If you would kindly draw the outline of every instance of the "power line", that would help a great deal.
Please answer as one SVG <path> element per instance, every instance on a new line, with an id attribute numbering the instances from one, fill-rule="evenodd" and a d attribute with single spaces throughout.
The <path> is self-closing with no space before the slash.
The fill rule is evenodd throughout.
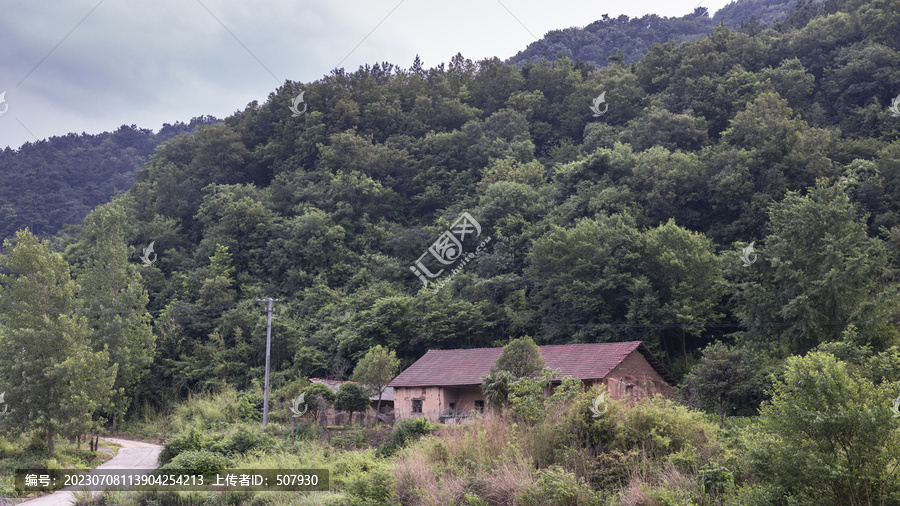
<path id="1" fill-rule="evenodd" d="M 838 320 L 818 322 L 799 321 L 795 322 L 775 322 L 741 323 L 737 322 L 719 323 L 708 322 L 660 324 L 626 322 L 610 323 L 555 323 L 539 321 L 489 320 L 438 318 L 391 316 L 387 315 L 364 315 L 352 312 L 332 312 L 330 316 L 359 316 L 364 319 L 374 319 L 378 318 L 400 320 L 431 322 L 498 324 L 509 325 L 554 327 L 602 327 L 625 328 L 695 328 L 699 327 L 720 328 L 735 328 L 813 326 L 839 326 L 853 324 L 892 323 L 900 323 L 900 319 L 844 320 Z M 293 309 L 288 312 L 303 313 L 316 313 L 316 310 Z M 328 316 L 323 316 L 318 319 L 323 320 Z"/>
<path id="2" fill-rule="evenodd" d="M 303 315 L 321 315 L 316 320 L 321 322 L 328 318 L 349 317 L 372 320 L 381 319 L 439 323 L 474 324 L 561 328 L 610 328 L 665 329 L 698 328 L 738 328 L 827 326 L 864 325 L 883 323 L 893 324 L 900 323 L 900 319 L 886 318 L 863 320 L 798 321 L 794 322 L 759 322 L 751 323 L 727 322 L 665 323 L 610 322 L 602 323 L 561 323 L 542 321 L 491 320 L 449 318 L 437 318 L 370 314 L 354 311 L 334 311 L 322 313 L 321 309 L 287 309 L 288 312 Z M 45 312 L 74 313 L 104 315 L 133 314 L 137 315 L 148 314 L 158 314 L 177 318 L 198 316 L 211 317 L 225 314 L 225 310 L 243 307 L 250 310 L 246 305 L 236 304 L 213 306 L 204 306 L 179 309 L 145 310 L 100 310 L 61 308 L 0 304 L 0 309 L 12 309 Z M 258 301 L 266 301 L 269 299 L 258 299 Z"/>
<path id="3" fill-rule="evenodd" d="M 216 309 L 226 309 L 239 307 L 239 304 L 226 305 L 220 306 L 208 306 L 191 308 L 179 310 L 175 309 L 151 310 L 97 310 L 73 308 L 64 308 L 42 307 L 16 305 L 0 304 L 0 308 L 15 309 L 43 312 L 48 312 L 98 314 L 133 314 L 186 313 L 192 311 L 196 311 Z"/>

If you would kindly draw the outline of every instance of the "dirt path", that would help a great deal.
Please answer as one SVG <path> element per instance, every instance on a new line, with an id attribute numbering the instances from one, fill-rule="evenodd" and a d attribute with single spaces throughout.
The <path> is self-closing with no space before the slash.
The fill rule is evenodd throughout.
<path id="1" fill-rule="evenodd" d="M 157 465 L 157 458 L 162 448 L 160 445 L 116 438 L 100 438 L 105 441 L 122 446 L 122 447 L 114 457 L 98 467 L 98 469 L 155 469 Z M 70 487 L 47 495 L 19 503 L 31 506 L 70 506 L 74 501 L 74 494 Z"/>

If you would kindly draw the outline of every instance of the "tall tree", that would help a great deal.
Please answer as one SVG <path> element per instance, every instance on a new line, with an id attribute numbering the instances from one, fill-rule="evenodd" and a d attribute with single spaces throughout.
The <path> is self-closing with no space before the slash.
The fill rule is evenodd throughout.
<path id="1" fill-rule="evenodd" d="M 707 323 L 711 323 L 721 317 L 717 310 L 724 291 L 724 286 L 719 259 L 714 253 L 712 243 L 703 234 L 695 233 L 680 227 L 671 218 L 668 222 L 643 234 L 646 253 L 642 258 L 644 275 L 648 278 L 657 302 L 657 306 L 649 310 L 656 322 L 675 323 L 683 325 L 677 331 L 685 366 L 688 367 L 687 335 L 699 338 Z"/>
<path id="2" fill-rule="evenodd" d="M 62 256 L 26 230 L 17 233 L 15 247 L 10 239 L 3 242 L 10 255 L 0 258 L 0 265 L 9 274 L 0 274 L 0 386 L 10 410 L 0 421 L 6 429 L 21 431 L 39 429 L 46 435 L 49 452 L 53 456 L 55 434 L 61 430 L 83 428 L 97 409 L 108 404 L 118 365 L 109 363 L 109 352 L 104 349 L 96 351 L 91 349 L 89 326 L 85 318 L 77 313 L 76 288 L 68 266 Z"/>
<path id="3" fill-rule="evenodd" d="M 748 456 L 756 475 L 776 487 L 774 496 L 795 504 L 889 504 L 900 492 L 897 457 L 900 452 L 900 438 L 890 408 L 900 386 L 896 383 L 876 386 L 869 380 L 849 371 L 847 364 L 826 353 L 813 352 L 803 357 L 795 356 L 788 358 L 784 375 L 774 383 L 771 401 L 763 405 L 758 429 L 754 435 Z"/>
<path id="4" fill-rule="evenodd" d="M 85 220 L 82 230 L 83 247 L 88 251 L 85 265 L 75 272 L 77 279 L 77 294 L 87 311 L 87 318 L 91 333 L 91 339 L 95 350 L 108 350 L 111 363 L 118 365 L 110 413 L 115 430 L 117 420 L 127 412 L 134 388 L 146 373 L 153 359 L 155 345 L 150 324 L 150 316 L 145 312 L 148 301 L 148 295 L 142 284 L 138 266 L 130 259 L 129 250 L 124 240 L 127 216 L 120 200 L 95 209 Z"/>
<path id="5" fill-rule="evenodd" d="M 886 311 L 890 311 L 890 304 L 881 275 L 885 264 L 883 241 L 866 236 L 866 219 L 849 199 L 843 183 L 829 184 L 822 179 L 806 195 L 790 191 L 784 200 L 770 206 L 769 219 L 770 233 L 758 255 L 760 260 L 748 268 L 732 267 L 741 270 L 744 281 L 736 284 L 737 313 L 751 330 L 750 334 L 764 341 L 773 336 L 796 352 L 806 352 L 820 343 L 838 340 L 848 321 L 882 318 Z M 882 341 L 885 329 L 881 326 L 859 324 L 859 333 L 865 342 Z M 757 323 L 771 322 L 773 318 L 790 325 L 762 328 Z M 741 263 L 734 257 L 732 266 Z"/>
<path id="6" fill-rule="evenodd" d="M 542 330 L 541 340 L 558 342 L 598 342 L 629 339 L 638 336 L 624 335 L 622 329 L 604 325 L 622 322 L 628 311 L 629 300 L 628 291 L 638 274 L 641 252 L 641 235 L 630 215 L 616 214 L 608 217 L 601 216 L 579 220 L 569 228 L 556 226 L 534 241 L 528 257 L 529 265 L 525 273 L 533 285 L 530 295 L 546 323 L 564 323 L 593 324 L 578 328 L 549 326 Z"/>
<path id="7" fill-rule="evenodd" d="M 499 370 L 507 371 L 515 378 L 533 376 L 539 373 L 544 367 L 544 360 L 538 347 L 530 336 L 514 339 L 504 346 L 502 351 L 495 364 L 495 368 Z"/>
<path id="8" fill-rule="evenodd" d="M 760 362 L 753 363 L 745 347 L 732 347 L 722 343 L 713 343 L 705 348 L 700 362 L 694 366 L 684 381 L 684 387 L 689 393 L 698 395 L 701 406 L 714 409 L 720 415 L 720 425 L 724 428 L 726 412 L 739 408 L 749 407 L 758 402 L 763 390 L 763 386 L 758 369 Z"/>
<path id="9" fill-rule="evenodd" d="M 380 412 L 381 402 L 384 391 L 390 381 L 396 376 L 400 363 L 395 352 L 377 344 L 369 350 L 356 366 L 352 376 L 355 381 L 365 384 L 369 387 L 373 394 L 378 396 L 376 407 L 376 417 Z"/>
<path id="10" fill-rule="evenodd" d="M 352 417 L 353 413 L 358 412 L 365 413 L 369 405 L 369 396 L 367 391 L 364 387 L 357 383 L 351 382 L 347 382 L 342 384 L 337 393 L 336 393 L 334 405 L 337 410 L 349 411 L 348 423 L 352 422 Z"/>

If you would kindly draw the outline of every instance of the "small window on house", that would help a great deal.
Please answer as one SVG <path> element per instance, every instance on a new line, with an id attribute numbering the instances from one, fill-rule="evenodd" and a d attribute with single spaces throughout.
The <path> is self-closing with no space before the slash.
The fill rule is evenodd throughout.
<path id="1" fill-rule="evenodd" d="M 453 403 L 449 403 L 449 406 L 451 413 L 455 413 L 456 409 L 456 404 L 454 401 Z"/>
<path id="2" fill-rule="evenodd" d="M 413 399 L 412 402 L 412 413 L 422 413 L 423 405 L 423 399 Z"/>
<path id="3" fill-rule="evenodd" d="M 475 400 L 474 403 L 475 409 L 479 412 L 483 412 L 484 410 L 484 401 L 482 400 Z"/>

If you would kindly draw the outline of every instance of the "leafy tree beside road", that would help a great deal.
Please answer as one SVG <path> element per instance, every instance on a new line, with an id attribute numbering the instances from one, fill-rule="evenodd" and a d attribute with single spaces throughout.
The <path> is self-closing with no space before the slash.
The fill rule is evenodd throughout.
<path id="1" fill-rule="evenodd" d="M 50 456 L 54 455 L 54 439 L 59 432 L 70 430 L 77 433 L 89 427 L 93 414 L 99 409 L 108 408 L 118 366 L 110 363 L 110 352 L 105 348 L 95 351 L 91 348 L 89 324 L 85 317 L 75 311 L 80 308 L 75 296 L 76 286 L 70 275 L 70 269 L 61 255 L 51 250 L 49 245 L 25 230 L 17 233 L 15 245 L 8 239 L 4 244 L 9 256 L 0 257 L 0 265 L 8 274 L 0 274 L 0 391 L 5 392 L 4 402 L 9 406 L 8 414 L 0 419 L 0 425 L 7 430 L 24 431 L 39 429 L 44 433 Z M 51 312 L 24 308 L 52 308 Z"/>

